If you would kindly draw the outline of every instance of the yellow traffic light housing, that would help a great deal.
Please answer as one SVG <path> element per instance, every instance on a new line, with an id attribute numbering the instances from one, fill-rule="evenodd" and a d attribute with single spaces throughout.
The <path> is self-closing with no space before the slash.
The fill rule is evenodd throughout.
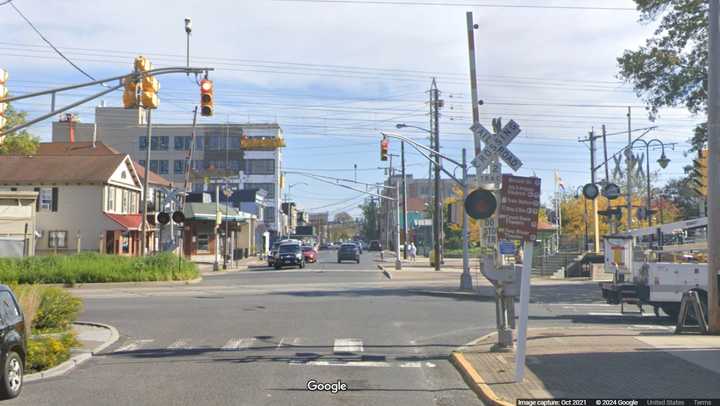
<path id="1" fill-rule="evenodd" d="M 148 109 L 154 109 L 158 108 L 159 104 L 159 99 L 157 93 L 160 87 L 159 82 L 154 76 L 144 76 L 142 80 L 142 85 L 141 102 L 144 107 Z"/>
<path id="2" fill-rule="evenodd" d="M 138 105 L 138 89 L 139 85 L 136 80 L 133 76 L 128 76 L 124 79 L 124 83 L 123 104 L 124 108 L 136 108 Z"/>
<path id="3" fill-rule="evenodd" d="M 137 56 L 134 61 L 135 74 L 125 77 L 125 90 L 123 96 L 123 104 L 125 108 L 135 108 L 141 106 L 147 109 L 156 109 L 159 105 L 159 98 L 157 94 L 160 88 L 159 81 L 153 76 L 147 73 L 152 69 L 152 65 L 150 61 L 143 56 Z"/>
<path id="4" fill-rule="evenodd" d="M 212 81 L 208 79 L 204 79 L 200 81 L 201 99 L 201 116 L 205 116 L 208 117 L 213 115 L 214 109 L 214 85 Z"/>
<path id="5" fill-rule="evenodd" d="M 134 67 L 136 71 L 144 72 L 148 71 L 152 69 L 152 66 L 149 60 L 143 56 L 139 56 L 135 58 L 134 63 Z"/>
<path id="6" fill-rule="evenodd" d="M 387 161 L 388 159 L 389 140 L 387 138 L 383 138 L 381 141 L 381 161 Z"/>
<path id="7" fill-rule="evenodd" d="M 692 179 L 693 184 L 693 189 L 699 196 L 708 197 L 708 149 L 703 149 L 698 152 L 698 157 L 693 162 Z"/>

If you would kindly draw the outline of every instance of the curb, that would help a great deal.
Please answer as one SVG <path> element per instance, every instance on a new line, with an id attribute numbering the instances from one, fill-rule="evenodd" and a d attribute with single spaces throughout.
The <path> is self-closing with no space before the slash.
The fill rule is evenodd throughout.
<path id="1" fill-rule="evenodd" d="M 495 298 L 494 292 L 492 295 L 488 294 L 484 294 L 478 291 L 466 292 L 438 291 L 430 290 L 412 289 L 408 292 L 416 294 L 437 297 L 442 297 L 458 299 L 463 300 L 473 300 L 477 301 L 486 298 Z"/>
<path id="2" fill-rule="evenodd" d="M 110 282 L 88 283 L 66 284 L 43 284 L 43 286 L 48 286 L 59 287 L 69 289 L 103 288 L 114 288 L 137 287 L 152 287 L 185 285 L 198 284 L 203 280 L 202 275 L 197 278 L 183 281 L 156 281 L 134 282 Z"/>
<path id="3" fill-rule="evenodd" d="M 23 382 L 32 382 L 54 377 L 59 376 L 64 374 L 90 359 L 94 355 L 100 352 L 114 343 L 119 339 L 119 331 L 114 327 L 106 324 L 93 322 L 80 322 L 74 322 L 73 324 L 93 326 L 103 328 L 109 329 L 111 333 L 110 338 L 106 341 L 90 351 L 84 351 L 73 356 L 66 361 L 56 366 L 44 371 L 26 375 L 23 378 Z"/>
<path id="4" fill-rule="evenodd" d="M 453 352 L 450 357 L 451 362 L 461 374 L 466 382 L 479 398 L 489 405 L 494 406 L 515 406 L 511 403 L 500 399 L 485 382 L 478 372 L 476 371 L 460 352 Z"/>

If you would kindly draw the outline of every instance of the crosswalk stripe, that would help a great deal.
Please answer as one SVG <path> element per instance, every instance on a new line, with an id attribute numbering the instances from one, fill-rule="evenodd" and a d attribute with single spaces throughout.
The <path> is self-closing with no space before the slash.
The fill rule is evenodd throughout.
<path id="1" fill-rule="evenodd" d="M 231 339 L 221 347 L 222 352 L 223 351 L 228 351 L 237 349 L 237 348 L 240 343 L 241 339 Z"/>
<path id="2" fill-rule="evenodd" d="M 414 361 L 412 362 L 394 363 L 383 361 L 350 361 L 328 360 L 320 360 L 310 361 L 295 360 L 287 362 L 291 365 L 304 366 L 333 366 L 356 367 L 389 367 L 412 368 L 421 368 L 425 367 L 430 368 L 435 368 L 436 364 L 429 362 L 420 362 Z"/>
<path id="3" fill-rule="evenodd" d="M 350 353 L 363 352 L 363 344 L 362 340 L 355 338 L 340 338 L 334 340 L 333 353 Z"/>
<path id="4" fill-rule="evenodd" d="M 137 340 L 133 340 L 131 341 L 127 344 L 115 350 L 114 352 L 126 352 L 133 351 L 137 349 L 143 344 L 150 343 L 154 342 L 154 339 L 139 339 Z"/>
<path id="5" fill-rule="evenodd" d="M 222 351 L 233 351 L 246 349 L 252 346 L 256 339 L 252 337 L 248 338 L 237 338 L 231 339 L 224 344 L 221 348 Z"/>
<path id="6" fill-rule="evenodd" d="M 172 349 L 170 350 L 179 349 L 187 349 L 189 348 L 189 344 L 187 340 L 185 339 L 181 339 L 174 342 L 167 347 L 167 349 Z"/>

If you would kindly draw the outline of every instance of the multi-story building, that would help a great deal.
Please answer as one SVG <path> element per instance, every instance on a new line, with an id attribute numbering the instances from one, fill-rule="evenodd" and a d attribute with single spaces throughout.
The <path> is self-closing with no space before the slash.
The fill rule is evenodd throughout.
<path id="1" fill-rule="evenodd" d="M 285 146 L 282 130 L 278 124 L 272 123 L 241 124 L 229 123 L 225 124 L 202 124 L 196 126 L 196 136 L 191 165 L 189 189 L 196 192 L 208 191 L 215 193 L 215 185 L 228 185 L 236 189 L 261 189 L 267 192 L 263 216 L 265 228 L 272 234 L 282 233 L 281 190 L 281 148 Z M 60 121 L 53 123 L 53 142 L 100 141 L 113 148 L 128 154 L 141 165 L 146 166 L 147 141 L 146 132 L 146 112 L 143 108 L 128 109 L 117 107 L 97 107 L 95 113 L 95 123 L 80 123 L 73 115 L 66 115 Z M 148 166 L 150 170 L 172 181 L 176 187 L 184 188 L 185 178 L 185 164 L 192 142 L 192 125 L 152 123 L 151 156 Z"/>

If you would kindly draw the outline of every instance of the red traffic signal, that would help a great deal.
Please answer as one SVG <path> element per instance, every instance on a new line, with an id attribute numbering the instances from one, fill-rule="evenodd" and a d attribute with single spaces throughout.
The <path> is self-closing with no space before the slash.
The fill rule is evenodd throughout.
<path id="1" fill-rule="evenodd" d="M 381 161 L 387 161 L 388 159 L 389 140 L 385 138 L 381 140 Z"/>
<path id="2" fill-rule="evenodd" d="M 214 109 L 214 86 L 212 81 L 208 79 L 204 79 L 200 81 L 201 99 L 201 115 L 207 117 L 213 115 Z"/>

